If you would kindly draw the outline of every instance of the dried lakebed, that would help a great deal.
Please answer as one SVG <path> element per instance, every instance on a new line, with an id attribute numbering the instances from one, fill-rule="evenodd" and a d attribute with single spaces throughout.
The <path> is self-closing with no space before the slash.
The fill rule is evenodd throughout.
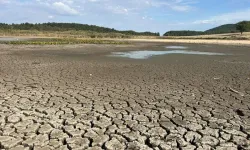
<path id="1" fill-rule="evenodd" d="M 214 45 L 208 47 L 204 45 L 181 45 L 193 51 L 228 54 L 232 55 L 161 55 L 142 60 L 132 59 L 122 59 L 118 57 L 106 57 L 113 52 L 129 52 L 136 48 L 141 51 L 145 49 L 151 49 L 158 52 L 167 45 L 139 44 L 132 46 L 109 46 L 87 45 L 80 47 L 71 47 L 62 46 L 57 48 L 53 47 L 12 46 L 0 45 L 0 149 L 24 150 L 32 149 L 36 150 L 63 149 L 67 150 L 76 149 L 81 150 L 85 149 L 92 150 L 106 149 L 111 150 L 169 150 L 173 149 L 180 150 L 228 150 L 249 149 L 250 127 L 250 57 L 249 47 L 220 46 Z"/>

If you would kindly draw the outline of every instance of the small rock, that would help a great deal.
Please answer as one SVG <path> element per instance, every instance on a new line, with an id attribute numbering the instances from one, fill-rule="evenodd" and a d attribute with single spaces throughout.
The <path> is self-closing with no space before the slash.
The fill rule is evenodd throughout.
<path id="1" fill-rule="evenodd" d="M 228 134 L 224 132 L 220 132 L 221 136 L 224 140 L 229 141 L 231 138 L 231 134 Z"/>
<path id="2" fill-rule="evenodd" d="M 175 125 L 170 121 L 161 121 L 160 124 L 162 127 L 168 130 L 172 130 L 177 126 Z"/>
<path id="3" fill-rule="evenodd" d="M 21 143 L 22 141 L 22 139 L 18 138 L 19 139 L 13 138 L 12 138 L 9 140 L 1 142 L 1 146 L 4 148 L 8 149 L 13 147 Z"/>
<path id="4" fill-rule="evenodd" d="M 199 145 L 197 149 L 196 147 L 196 150 L 212 150 L 212 147 L 208 145 Z"/>
<path id="5" fill-rule="evenodd" d="M 201 133 L 205 135 L 209 135 L 213 136 L 217 138 L 219 137 L 219 129 L 214 129 L 207 127 L 203 130 L 200 130 Z"/>
<path id="6" fill-rule="evenodd" d="M 105 143 L 105 148 L 108 150 L 120 150 L 125 149 L 125 145 L 123 144 L 115 138 L 112 138 L 111 140 Z"/>
<path id="7" fill-rule="evenodd" d="M 42 146 L 44 147 L 38 146 L 34 146 L 34 150 L 52 150 L 53 148 L 49 146 Z"/>
<path id="8" fill-rule="evenodd" d="M 194 143 L 198 142 L 201 138 L 201 135 L 196 132 L 190 131 L 188 132 L 186 132 L 188 133 L 184 136 L 187 142 Z"/>
<path id="9" fill-rule="evenodd" d="M 69 150 L 67 146 L 68 145 L 64 145 L 60 146 L 57 150 Z M 46 148 L 46 150 L 47 150 L 47 149 Z"/>
<path id="10" fill-rule="evenodd" d="M 88 148 L 89 144 L 89 140 L 86 138 L 76 137 L 72 137 L 74 138 L 67 138 L 66 141 L 70 148 L 73 149 L 80 148 L 84 149 Z"/>
<path id="11" fill-rule="evenodd" d="M 46 146 L 49 142 L 49 138 L 48 134 L 38 134 L 40 135 L 36 136 L 34 145 L 35 144 L 36 145 L 42 146 Z"/>
<path id="12" fill-rule="evenodd" d="M 130 142 L 136 141 L 136 140 L 141 143 L 144 143 L 146 139 L 146 137 L 141 135 L 140 134 L 137 130 L 137 132 L 133 131 L 129 133 L 125 133 L 124 135 L 129 141 Z"/>
<path id="13" fill-rule="evenodd" d="M 123 134 L 128 133 L 130 132 L 130 129 L 128 128 L 120 128 L 122 129 L 118 129 L 117 132 L 119 134 L 125 135 Z"/>
<path id="14" fill-rule="evenodd" d="M 1 136 L 0 134 L 0 143 L 5 142 L 3 141 L 7 141 L 13 139 L 13 137 L 7 136 Z"/>
<path id="15" fill-rule="evenodd" d="M 84 135 L 84 137 L 91 138 L 97 137 L 98 135 L 96 132 L 91 129 L 89 129 Z"/>
<path id="16" fill-rule="evenodd" d="M 179 116 L 175 116 L 177 117 L 173 118 L 173 121 L 178 125 L 183 127 L 187 125 L 187 122 L 185 120 L 181 120 L 183 119 Z"/>
<path id="17" fill-rule="evenodd" d="M 201 139 L 201 143 L 205 145 L 209 145 L 214 146 L 218 144 L 219 142 L 219 140 L 213 137 L 209 136 L 205 136 Z"/>
<path id="18" fill-rule="evenodd" d="M 179 144 L 181 147 L 186 147 L 189 143 L 184 140 L 184 138 L 180 137 L 179 136 L 176 140 Z"/>
<path id="19" fill-rule="evenodd" d="M 171 150 L 173 148 L 171 146 L 166 144 L 167 143 L 163 143 L 161 144 L 160 144 L 159 148 L 163 150 Z"/>
<path id="20" fill-rule="evenodd" d="M 98 136 L 93 138 L 92 146 L 100 146 L 101 147 L 105 142 L 109 140 L 109 136 L 107 135 L 100 135 Z"/>
<path id="21" fill-rule="evenodd" d="M 219 80 L 221 78 L 214 78 L 214 80 Z"/>
<path id="22" fill-rule="evenodd" d="M 189 145 L 185 147 L 180 148 L 183 150 L 195 150 L 196 148 L 197 147 L 193 145 Z"/>
<path id="23" fill-rule="evenodd" d="M 56 139 L 50 139 L 48 145 L 53 147 L 56 148 L 57 148 L 63 145 L 64 144 Z"/>
<path id="24" fill-rule="evenodd" d="M 42 125 L 39 129 L 38 132 L 42 134 L 46 134 L 50 133 L 53 129 L 49 124 L 44 124 L 46 125 Z"/>
<path id="25" fill-rule="evenodd" d="M 232 139 L 233 142 L 238 144 L 239 145 L 243 146 L 246 145 L 250 145 L 250 141 L 243 137 L 239 136 L 237 136 L 233 135 L 233 141 Z"/>
<path id="26" fill-rule="evenodd" d="M 134 119 L 139 121 L 142 122 L 148 122 L 148 118 L 146 116 L 142 115 L 136 115 L 135 114 Z"/>
<path id="27" fill-rule="evenodd" d="M 238 146 L 233 143 L 223 143 L 225 144 L 220 144 L 220 146 L 217 146 L 216 149 L 219 150 L 238 150 Z"/>
<path id="28" fill-rule="evenodd" d="M 229 129 L 231 130 L 224 129 L 223 131 L 230 134 L 241 136 L 243 137 L 247 137 L 248 136 L 244 133 L 240 131 L 233 129 Z"/>
<path id="29" fill-rule="evenodd" d="M 16 123 L 20 121 L 20 117 L 15 115 L 12 115 L 8 117 L 8 122 L 11 123 Z"/>
<path id="30" fill-rule="evenodd" d="M 161 143 L 162 142 L 159 136 L 157 137 L 158 136 L 149 138 L 149 140 L 150 144 L 154 147 L 158 147 Z"/>
<path id="31" fill-rule="evenodd" d="M 18 145 L 18 146 L 8 149 L 11 150 L 29 150 L 30 148 L 29 147 L 25 147 L 22 145 Z"/>
<path id="32" fill-rule="evenodd" d="M 85 150 L 104 150 L 100 147 L 96 146 L 92 147 L 90 147 Z"/>
<path id="33" fill-rule="evenodd" d="M 216 150 L 238 150 L 237 146 L 233 147 L 219 146 L 218 147 L 217 145 Z"/>
<path id="34" fill-rule="evenodd" d="M 196 123 L 190 123 L 186 125 L 187 128 L 193 131 L 201 130 L 202 128 L 202 126 Z"/>
<path id="35" fill-rule="evenodd" d="M 8 136 L 14 133 L 15 133 L 15 128 L 6 127 L 8 128 L 4 128 L 3 133 L 4 136 Z"/>
<path id="36" fill-rule="evenodd" d="M 68 136 L 68 135 L 62 131 L 58 129 L 56 129 L 52 130 L 52 132 L 50 134 L 51 139 L 59 139 L 61 141 L 69 137 Z"/>
<path id="37" fill-rule="evenodd" d="M 127 146 L 126 150 L 153 150 L 147 146 L 136 141 L 128 143 L 128 148 Z"/>
<path id="38" fill-rule="evenodd" d="M 155 127 L 155 128 L 150 129 L 148 132 L 150 136 L 159 136 L 163 138 L 167 133 L 163 128 L 159 127 Z"/>
<path id="39" fill-rule="evenodd" d="M 178 134 L 171 134 L 173 133 L 170 134 L 165 138 L 164 143 L 171 146 L 172 147 L 177 147 L 178 146 L 177 139 L 178 139 L 182 136 Z"/>

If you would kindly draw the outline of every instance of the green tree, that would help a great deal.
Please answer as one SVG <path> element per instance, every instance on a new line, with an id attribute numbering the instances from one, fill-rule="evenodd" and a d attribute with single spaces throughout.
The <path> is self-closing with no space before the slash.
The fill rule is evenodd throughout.
<path id="1" fill-rule="evenodd" d="M 243 33 L 243 32 L 247 31 L 248 27 L 247 28 L 248 24 L 247 21 L 241 21 L 243 22 L 239 22 L 236 26 L 236 29 L 240 31 L 241 33 L 242 35 Z"/>

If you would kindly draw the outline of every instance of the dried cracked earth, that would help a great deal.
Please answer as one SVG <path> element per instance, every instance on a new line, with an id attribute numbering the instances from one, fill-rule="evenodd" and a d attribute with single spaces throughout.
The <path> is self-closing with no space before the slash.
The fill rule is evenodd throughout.
<path id="1" fill-rule="evenodd" d="M 108 46 L 88 45 L 76 47 L 56 47 L 0 46 L 0 149 L 23 150 L 47 150 L 51 149 L 66 150 L 99 150 L 103 149 L 108 150 L 206 150 L 250 150 L 250 54 L 249 47 L 220 46 L 212 45 L 188 45 L 192 50 L 213 51 L 223 52 L 233 54 L 224 56 L 180 55 L 168 55 L 153 57 L 146 60 L 135 60 L 123 58 L 105 57 L 112 51 L 122 51 L 140 49 L 150 49 L 157 50 L 162 49 L 164 44 L 143 44 L 131 46 Z"/>

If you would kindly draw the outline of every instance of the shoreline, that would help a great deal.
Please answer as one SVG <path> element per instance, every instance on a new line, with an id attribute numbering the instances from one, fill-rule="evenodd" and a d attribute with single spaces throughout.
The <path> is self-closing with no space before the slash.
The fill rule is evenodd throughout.
<path id="1" fill-rule="evenodd" d="M 250 46 L 250 40 L 210 40 L 194 39 L 127 39 L 127 41 L 142 42 L 155 42 L 160 43 L 158 42 L 167 43 L 181 43 L 198 44 L 212 44 L 227 45 L 240 46 L 238 45 L 243 46 Z"/>
<path id="2" fill-rule="evenodd" d="M 160 43 L 177 43 L 194 44 L 213 44 L 224 45 L 243 46 L 250 46 L 250 40 L 232 40 L 214 39 L 150 39 L 134 38 L 128 39 L 110 38 L 84 38 L 86 41 L 86 39 L 91 40 L 109 40 L 123 42 L 121 41 L 128 42 L 141 42 Z M 0 40 L 2 38 L 11 38 L 21 40 L 36 39 L 40 39 L 55 38 L 57 37 L 36 37 L 18 36 L 0 36 Z M 62 44 L 65 45 L 83 45 L 81 44 Z M 81 39 L 83 38 L 79 38 L 77 39 Z M 46 43 L 45 45 L 47 45 Z M 98 43 L 97 45 L 99 45 Z"/>

